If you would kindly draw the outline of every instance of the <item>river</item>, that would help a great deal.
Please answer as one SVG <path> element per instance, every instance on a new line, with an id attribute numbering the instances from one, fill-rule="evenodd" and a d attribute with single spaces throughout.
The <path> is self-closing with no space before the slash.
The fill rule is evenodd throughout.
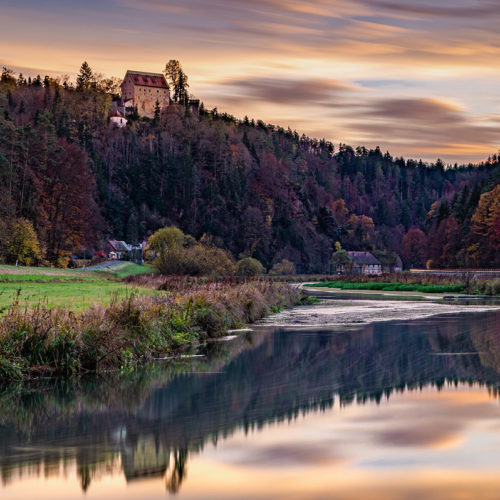
<path id="1" fill-rule="evenodd" d="M 177 360 L 164 361 L 131 374 L 115 374 L 71 380 L 39 380 L 27 386 L 11 386 L 0 390 L 0 499 L 157 499 L 173 496 L 180 499 L 447 499 L 498 499 L 500 487 L 500 311 L 487 307 L 419 302 L 357 301 L 343 299 L 282 313 L 226 341 L 212 342 L 203 350 Z"/>

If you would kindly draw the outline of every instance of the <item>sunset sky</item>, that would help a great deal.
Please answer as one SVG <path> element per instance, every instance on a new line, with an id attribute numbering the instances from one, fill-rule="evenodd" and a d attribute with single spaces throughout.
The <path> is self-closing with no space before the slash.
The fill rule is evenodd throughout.
<path id="1" fill-rule="evenodd" d="M 242 117 L 246 115 L 333 141 L 370 147 L 377 145 L 395 155 L 433 160 L 439 157 L 448 162 L 481 161 L 500 148 L 500 2 L 487 0 L 128 0 L 2 0 L 0 19 L 0 63 L 26 75 L 76 73 L 82 61 L 86 59 L 94 70 L 110 76 L 123 76 L 127 69 L 161 72 L 169 58 L 179 59 L 189 77 L 191 92 L 211 107 Z"/>

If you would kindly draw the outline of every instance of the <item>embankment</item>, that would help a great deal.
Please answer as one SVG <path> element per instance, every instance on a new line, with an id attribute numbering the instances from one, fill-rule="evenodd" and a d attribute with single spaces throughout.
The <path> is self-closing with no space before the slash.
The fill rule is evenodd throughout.
<path id="1" fill-rule="evenodd" d="M 253 281 L 238 283 L 233 281 L 221 282 L 163 278 L 161 283 L 140 283 L 161 289 L 163 293 L 148 295 L 133 294 L 125 299 L 117 300 L 106 306 L 98 306 L 79 313 L 62 308 L 49 308 L 42 306 L 26 309 L 15 304 L 0 317 L 0 381 L 4 381 L 42 375 L 68 375 L 90 371 L 128 370 L 157 358 L 171 355 L 190 345 L 203 342 L 207 339 L 224 335 L 228 328 L 236 328 L 255 321 L 270 313 L 299 304 L 307 299 L 303 291 L 287 284 L 264 281 Z"/>

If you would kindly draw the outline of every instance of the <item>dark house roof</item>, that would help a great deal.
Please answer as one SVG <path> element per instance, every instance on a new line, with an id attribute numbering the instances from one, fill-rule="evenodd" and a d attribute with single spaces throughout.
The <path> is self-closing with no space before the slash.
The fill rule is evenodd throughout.
<path id="1" fill-rule="evenodd" d="M 374 251 L 374 255 L 384 267 L 391 268 L 399 267 L 402 268 L 403 266 L 402 262 L 398 254 L 393 253 L 375 252 Z"/>
<path id="2" fill-rule="evenodd" d="M 137 85 L 158 88 L 162 88 L 167 89 L 169 88 L 164 76 L 165 75 L 155 73 L 137 72 L 128 70 L 125 76 L 124 81 L 127 79 L 127 76 L 130 76 L 134 84 Z"/>
<path id="3" fill-rule="evenodd" d="M 349 251 L 348 254 L 354 264 L 365 265 L 381 265 L 380 261 L 378 260 L 369 252 Z"/>
<path id="4" fill-rule="evenodd" d="M 119 252 L 126 252 L 130 249 L 128 245 L 123 241 L 113 240 L 109 240 L 108 243 L 109 245 L 114 251 Z"/>

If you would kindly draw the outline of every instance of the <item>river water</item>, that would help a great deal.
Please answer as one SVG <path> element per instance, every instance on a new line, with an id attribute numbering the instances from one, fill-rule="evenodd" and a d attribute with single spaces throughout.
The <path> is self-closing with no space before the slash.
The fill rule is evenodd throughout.
<path id="1" fill-rule="evenodd" d="M 479 499 L 499 499 L 500 486 L 500 311 L 478 306 L 445 306 L 430 313 L 422 302 L 387 305 L 387 301 L 336 301 L 281 314 L 231 340 L 211 343 L 201 355 L 160 363 L 130 375 L 110 374 L 106 377 L 67 381 L 38 381 L 29 387 L 13 386 L 0 390 L 0 499 L 157 499 L 174 496 L 180 499 Z"/>

